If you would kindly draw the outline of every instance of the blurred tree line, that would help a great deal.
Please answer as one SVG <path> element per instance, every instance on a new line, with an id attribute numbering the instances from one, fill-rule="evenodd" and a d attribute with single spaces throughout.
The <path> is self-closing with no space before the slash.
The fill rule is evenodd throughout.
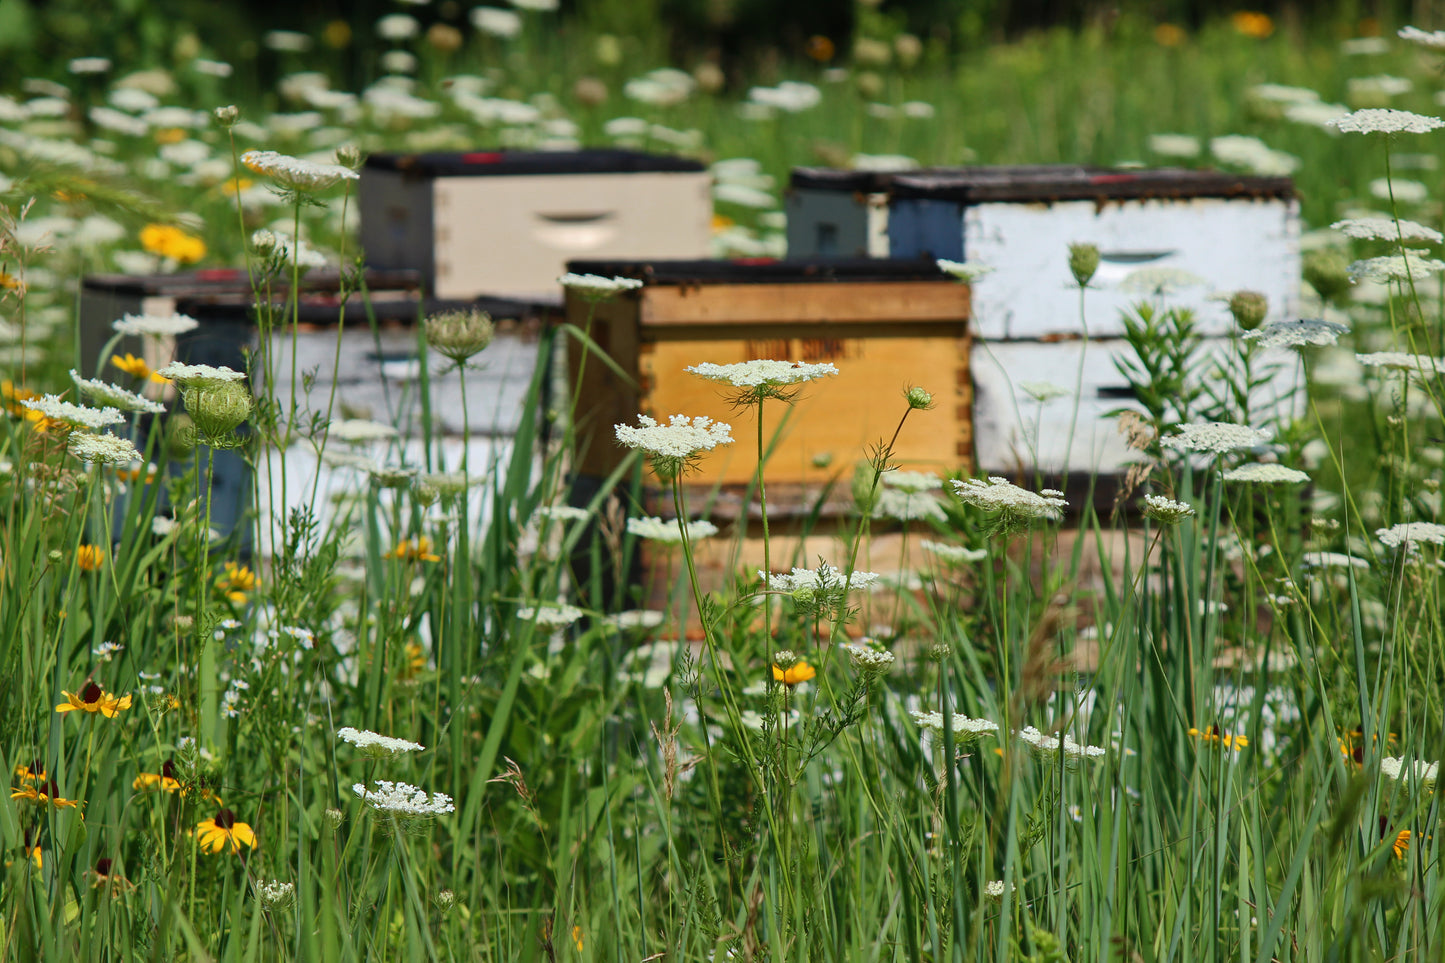
<path id="1" fill-rule="evenodd" d="M 1411 23 L 1431 29 L 1445 26 L 1445 0 L 786 0 L 560 0 L 562 23 L 585 31 L 658 40 L 683 62 L 703 57 L 733 61 L 765 54 L 846 60 L 856 35 L 911 33 L 949 51 L 1004 40 L 1030 30 L 1049 27 L 1108 26 L 1119 19 L 1175 24 L 1189 30 L 1211 19 L 1255 11 L 1297 28 L 1365 32 L 1372 26 Z M 365 49 L 376 44 L 374 22 L 386 13 L 406 12 L 424 24 L 448 23 L 466 32 L 470 8 L 481 5 L 507 6 L 507 0 L 433 0 L 423 3 L 394 0 L 0 0 L 0 87 L 13 88 L 23 76 L 62 74 L 70 57 L 104 56 L 127 65 L 167 65 L 177 59 L 177 44 L 263 73 L 270 64 L 260 37 L 270 29 L 290 29 L 321 36 L 327 25 L 346 24 L 347 43 Z"/>

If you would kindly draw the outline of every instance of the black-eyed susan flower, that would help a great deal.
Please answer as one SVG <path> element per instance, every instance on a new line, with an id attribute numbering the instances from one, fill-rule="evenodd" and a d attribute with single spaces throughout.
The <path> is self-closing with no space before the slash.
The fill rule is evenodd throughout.
<path id="1" fill-rule="evenodd" d="M 23 785 L 46 781 L 48 777 L 43 761 L 36 759 L 27 764 L 19 764 L 14 768 L 14 779 Z"/>
<path id="2" fill-rule="evenodd" d="M 58 788 L 53 780 L 37 781 L 21 787 L 12 787 L 11 798 L 22 800 L 36 806 L 48 806 L 56 808 L 78 808 L 80 804 L 74 800 L 66 799 L 60 796 Z"/>
<path id="3" fill-rule="evenodd" d="M 406 561 L 418 561 L 433 562 L 440 561 L 440 557 L 432 551 L 432 545 L 429 538 L 425 536 L 421 536 L 416 539 L 404 539 L 398 542 L 394 549 L 383 557 L 400 559 Z"/>
<path id="4" fill-rule="evenodd" d="M 141 773 L 133 780 L 132 787 L 138 791 L 161 791 L 169 793 L 177 792 L 182 789 L 182 784 L 176 776 L 174 763 L 170 760 L 164 760 L 159 773 Z"/>
<path id="5" fill-rule="evenodd" d="M 203 240 L 171 225 L 149 224 L 140 231 L 139 240 L 142 248 L 148 252 L 184 264 L 194 263 L 204 258 L 207 250 Z"/>
<path id="6" fill-rule="evenodd" d="M 111 356 L 109 360 L 111 365 L 119 370 L 136 378 L 141 379 L 149 378 L 153 370 L 143 358 L 137 358 L 128 352 L 123 355 L 117 354 Z"/>
<path id="7" fill-rule="evenodd" d="M 54 711 L 61 713 L 80 711 L 91 713 L 99 712 L 108 718 L 114 718 L 120 711 L 130 708 L 132 704 L 132 696 L 128 694 L 120 696 L 104 691 L 98 683 L 90 682 L 77 694 L 62 690 L 67 701 L 56 706 Z"/>
<path id="8" fill-rule="evenodd" d="M 203 820 L 197 824 L 195 831 L 201 848 L 209 853 L 218 853 L 227 848 L 234 854 L 239 854 L 243 846 L 254 849 L 257 842 L 255 833 L 250 825 L 239 820 L 231 809 L 221 808 L 214 817 Z"/>
<path id="9" fill-rule="evenodd" d="M 92 888 L 106 890 L 113 896 L 120 895 L 135 888 L 135 884 L 131 882 L 119 873 L 119 869 L 109 857 L 103 857 L 98 860 L 94 868 L 86 873 L 91 881 Z"/>
<path id="10" fill-rule="evenodd" d="M 103 566 L 105 559 L 104 549 L 100 546 L 94 545 L 81 545 L 77 547 L 76 556 L 77 566 L 84 571 L 96 571 Z"/>
<path id="11" fill-rule="evenodd" d="M 1221 745 L 1226 749 L 1231 749 L 1237 752 L 1248 746 L 1248 738 L 1243 735 L 1235 735 L 1221 732 L 1217 726 L 1211 726 L 1207 729 L 1202 731 L 1195 728 L 1189 728 L 1188 734 L 1201 742 Z"/>
<path id="12" fill-rule="evenodd" d="M 216 587 L 228 599 L 236 604 L 244 604 L 247 599 L 246 593 L 255 591 L 259 579 L 249 567 L 232 562 L 225 562 L 223 575 L 217 580 Z"/>

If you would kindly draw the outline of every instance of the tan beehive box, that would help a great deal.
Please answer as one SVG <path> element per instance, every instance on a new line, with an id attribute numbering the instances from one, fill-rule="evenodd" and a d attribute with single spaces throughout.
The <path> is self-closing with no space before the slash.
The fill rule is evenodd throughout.
<path id="1" fill-rule="evenodd" d="M 411 268 L 421 272 L 429 295 L 445 299 L 467 299 L 483 295 L 533 297 L 552 291 L 568 260 L 590 258 L 706 257 L 709 251 L 712 212 L 710 176 L 700 162 L 680 157 L 621 150 L 584 150 L 571 152 L 478 151 L 467 153 L 381 154 L 370 155 L 360 175 L 359 198 L 361 241 L 368 265 L 381 268 Z"/>
<path id="2" fill-rule="evenodd" d="M 579 403 L 580 471 L 604 477 L 627 455 L 614 438 L 614 424 L 635 424 L 640 413 L 665 421 L 671 415 L 705 416 L 731 424 L 736 442 L 706 455 L 688 483 L 739 491 L 754 479 L 757 461 L 755 409 L 735 410 L 727 387 L 686 372 L 686 367 L 704 362 L 726 364 L 762 358 L 835 364 L 840 374 L 803 385 L 794 404 L 764 403 L 764 441 L 777 441 L 765 471 L 770 489 L 816 490 L 866 457 L 868 448 L 892 436 L 905 409 L 904 390 L 916 384 L 934 393 L 936 409 L 910 418 L 895 442 L 895 462 L 904 468 L 945 473 L 969 465 L 972 449 L 968 287 L 942 275 L 932 263 L 891 261 L 733 263 L 718 261 L 659 261 L 636 263 L 572 262 L 571 271 L 641 278 L 643 287 L 599 305 L 591 322 L 592 338 L 629 376 L 624 379 L 602 362 L 590 361 L 582 378 Z M 572 294 L 567 303 L 568 320 L 587 327 L 588 303 Z M 568 346 L 574 371 L 580 352 Z"/>

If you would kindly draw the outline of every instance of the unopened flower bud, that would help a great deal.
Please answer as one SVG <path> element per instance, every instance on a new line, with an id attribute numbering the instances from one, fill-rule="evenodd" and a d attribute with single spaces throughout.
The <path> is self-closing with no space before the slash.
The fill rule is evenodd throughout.
<path id="1" fill-rule="evenodd" d="M 194 420 L 201 433 L 207 438 L 216 439 L 228 434 L 240 425 L 250 416 L 253 406 L 252 397 L 248 386 L 242 382 L 230 381 L 197 385 L 185 389 L 183 394 L 186 410 Z"/>
<path id="2" fill-rule="evenodd" d="M 337 830 L 342 824 L 344 820 L 344 814 L 341 810 L 334 808 L 327 808 L 324 813 L 324 822 L 327 829 L 333 832 Z"/>
<path id="3" fill-rule="evenodd" d="M 213 112 L 215 118 L 217 122 L 221 127 L 229 129 L 236 124 L 239 118 L 240 112 L 238 107 L 234 105 L 228 105 L 215 108 Z"/>
<path id="4" fill-rule="evenodd" d="M 1229 309 L 1239 327 L 1245 331 L 1257 329 L 1263 322 L 1268 312 L 1268 298 L 1258 291 L 1241 290 L 1234 293 L 1230 298 L 1228 304 Z"/>
<path id="5" fill-rule="evenodd" d="M 454 892 L 450 889 L 442 889 L 437 892 L 434 897 L 434 901 L 441 912 L 445 914 L 453 908 L 456 902 L 456 897 Z"/>
<path id="6" fill-rule="evenodd" d="M 925 389 L 919 386 L 912 386 L 907 389 L 905 393 L 909 408 L 913 410 L 927 410 L 933 407 L 933 396 Z"/>
<path id="7" fill-rule="evenodd" d="M 1100 252 L 1095 244 L 1085 243 L 1069 243 L 1069 268 L 1076 282 L 1081 288 L 1086 287 L 1096 272 L 1100 262 Z"/>
<path id="8" fill-rule="evenodd" d="M 489 315 L 478 309 L 445 312 L 428 317 L 425 322 L 425 333 L 428 344 L 434 349 L 460 364 L 486 348 L 491 341 L 494 333 L 494 325 Z"/>
<path id="9" fill-rule="evenodd" d="M 254 232 L 251 237 L 251 246 L 258 256 L 265 258 L 277 247 L 278 239 L 272 231 L 262 229 Z"/>
<path id="10" fill-rule="evenodd" d="M 64 558 L 63 553 L 58 550 L 51 550 L 48 554 L 48 558 L 51 564 L 59 564 Z"/>
<path id="11" fill-rule="evenodd" d="M 362 159 L 360 148 L 354 144 L 346 144 L 337 148 L 335 152 L 337 163 L 352 170 L 359 170 Z"/>
<path id="12" fill-rule="evenodd" d="M 1343 254 L 1332 248 L 1319 248 L 1305 253 L 1302 264 L 1302 276 L 1312 286 L 1322 299 L 1333 302 L 1349 292 L 1352 283 L 1349 272 L 1349 265 Z"/>

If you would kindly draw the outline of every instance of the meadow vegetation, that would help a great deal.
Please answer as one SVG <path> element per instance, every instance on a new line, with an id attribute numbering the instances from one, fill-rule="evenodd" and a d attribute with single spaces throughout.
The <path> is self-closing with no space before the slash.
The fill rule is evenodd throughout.
<path id="1" fill-rule="evenodd" d="M 307 59 L 324 37 L 270 37 L 284 74 L 255 90 L 197 45 L 147 63 L 78 62 L 0 94 L 5 419 L 0 430 L 0 771 L 0 959 L 59 960 L 1439 960 L 1445 941 L 1437 772 L 1445 726 L 1441 492 L 1445 353 L 1436 100 L 1445 36 L 1324 38 L 1235 17 L 1190 34 L 1151 23 L 1038 34 L 958 62 L 874 19 L 853 50 L 778 62 L 747 79 L 659 59 L 655 39 L 573 31 L 562 46 L 543 3 L 473 15 L 467 33 L 420 32 L 401 10 L 379 25 L 378 78 L 354 93 Z M 1208 370 L 1166 294 L 1139 308 L 1130 329 L 1137 351 L 1137 411 L 1120 419 L 1138 455 L 1114 514 L 1048 489 L 1027 470 L 1008 480 L 894 469 L 886 437 L 837 466 L 853 501 L 844 554 L 823 560 L 783 555 L 707 594 L 693 569 L 696 540 L 742 534 L 688 514 L 688 474 L 725 446 L 768 446 L 759 419 L 779 417 L 830 365 L 695 365 L 736 403 L 733 423 L 645 418 L 604 433 L 635 454 L 595 498 L 568 497 L 585 409 L 547 389 L 551 365 L 537 364 L 514 439 L 478 463 L 449 456 L 427 422 L 409 462 L 387 414 L 304 409 L 276 346 L 298 336 L 296 301 L 258 296 L 261 336 L 244 372 L 78 349 L 76 291 L 83 274 L 243 264 L 259 293 L 329 264 L 357 291 L 354 173 L 367 151 L 616 144 L 696 154 L 714 164 L 718 254 L 781 254 L 780 187 L 791 164 L 1180 163 L 1295 176 L 1305 217 L 1305 319 L 1269 317 L 1247 296 L 1231 300 L 1239 336 L 1229 362 Z M 309 452 L 356 479 L 351 498 L 214 532 L 210 482 L 220 453 L 238 453 L 260 472 Z M 491 324 L 465 311 L 416 324 L 424 398 L 432 374 L 487 365 Z M 667 610 L 643 610 L 623 571 L 646 541 L 674 546 L 680 583 Z M 1248 381 L 1273 364 L 1299 366 L 1295 420 L 1252 425 Z M 638 484 L 670 495 L 671 517 L 606 528 L 610 493 L 635 516 Z M 160 351 L 189 326 L 183 317 L 132 317 L 115 328 Z M 904 530 L 912 547 L 902 572 L 867 572 L 868 540 Z M 927 421 L 938 386 L 898 383 L 898 421 Z M 569 278 L 574 298 L 627 298 L 626 283 Z M 537 357 L 586 344 L 578 327 L 541 331 Z M 1089 253 L 1056 239 L 1088 299 Z M 1029 403 L 1078 404 L 1070 385 Z"/>

